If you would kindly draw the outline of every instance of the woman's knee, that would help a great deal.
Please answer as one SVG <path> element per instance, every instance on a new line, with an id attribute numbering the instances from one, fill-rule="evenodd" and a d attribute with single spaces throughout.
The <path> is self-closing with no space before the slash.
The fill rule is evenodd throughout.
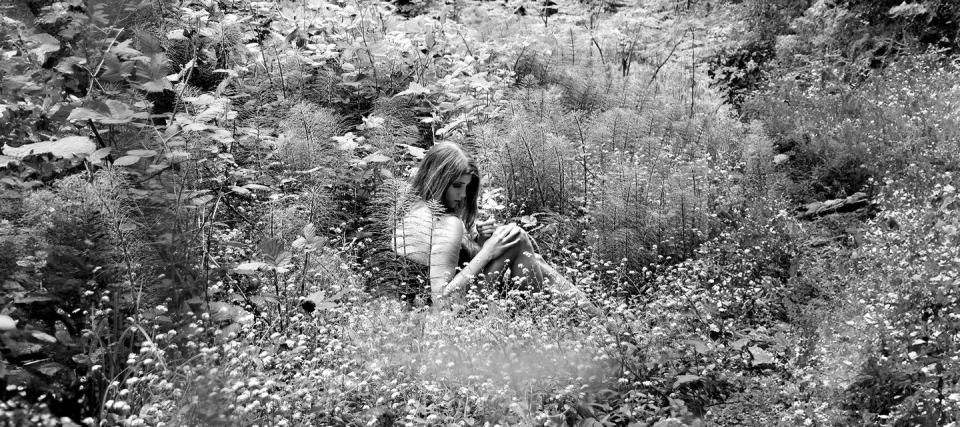
<path id="1" fill-rule="evenodd" d="M 534 259 L 538 258 L 536 247 L 534 242 L 527 233 L 524 232 L 520 241 L 518 245 L 518 251 L 523 255 Z"/>
<path id="2" fill-rule="evenodd" d="M 533 249 L 533 245 L 532 240 L 527 232 L 521 230 L 516 246 L 523 249 L 528 251 Z"/>
<path id="3" fill-rule="evenodd" d="M 504 254 L 503 257 L 515 262 L 520 257 L 525 255 L 527 256 L 531 256 L 533 252 L 533 247 L 531 241 L 526 233 L 522 233 L 516 242 L 514 242 Z"/>

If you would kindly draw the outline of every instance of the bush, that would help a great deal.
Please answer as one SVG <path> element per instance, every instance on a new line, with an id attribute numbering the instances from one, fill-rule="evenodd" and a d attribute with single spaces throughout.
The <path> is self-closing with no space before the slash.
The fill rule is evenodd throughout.
<path id="1" fill-rule="evenodd" d="M 330 174 L 334 171 L 344 167 L 346 162 L 331 137 L 343 135 L 343 120 L 331 109 L 306 102 L 301 102 L 290 108 L 284 120 L 280 122 L 281 129 L 283 136 L 279 142 L 278 153 L 279 157 L 292 168 L 301 170 L 319 167 L 326 173 Z"/>
<path id="2" fill-rule="evenodd" d="M 932 173 L 909 168 L 902 181 L 916 180 L 930 190 L 916 190 L 905 182 L 893 182 L 880 196 L 886 211 L 880 220 L 896 226 L 876 227 L 867 237 L 860 263 L 860 279 L 855 282 L 865 300 L 866 313 L 864 320 L 879 326 L 872 356 L 862 368 L 861 378 L 848 389 L 848 404 L 859 413 L 886 416 L 889 424 L 932 425 L 958 421 L 960 401 L 945 398 L 958 386 L 960 368 L 955 361 L 957 326 L 955 314 L 960 307 L 960 299 L 953 278 L 956 265 L 957 226 L 955 219 L 957 182 L 952 172 Z M 914 252 L 919 246 L 923 253 Z"/>
<path id="3" fill-rule="evenodd" d="M 944 164 L 953 164 L 955 158 L 944 150 L 952 146 L 958 118 L 949 101 L 958 95 L 952 82 L 957 78 L 957 69 L 930 56 L 920 56 L 890 66 L 883 74 L 871 78 L 858 86 L 849 86 L 833 80 L 815 80 L 807 83 L 784 79 L 745 102 L 743 109 L 746 117 L 763 121 L 784 161 L 785 172 L 792 177 L 795 184 L 789 191 L 791 198 L 801 201 L 847 196 L 857 191 L 869 190 L 871 182 L 878 183 L 910 164 L 928 164 L 938 169 Z"/>
<path id="4" fill-rule="evenodd" d="M 484 170 L 493 171 L 493 185 L 502 185 L 508 198 L 522 209 L 511 213 L 516 215 L 585 214 L 590 230 L 573 230 L 566 238 L 590 244 L 605 259 L 628 258 L 632 269 L 659 263 L 659 256 L 675 262 L 692 256 L 698 245 L 724 228 L 715 215 L 740 210 L 780 184 L 773 166 L 773 154 L 761 125 L 744 125 L 730 116 L 732 111 L 721 106 L 722 98 L 707 88 L 698 84 L 696 102 L 692 105 L 684 98 L 689 91 L 686 74 L 671 63 L 661 69 L 643 68 L 628 77 L 611 71 L 610 67 L 595 64 L 592 73 L 584 66 L 571 66 L 550 58 L 531 60 L 543 74 L 540 86 L 520 87 L 509 120 L 502 128 L 491 124 L 477 130 L 475 137 L 484 156 Z M 736 175 L 738 184 L 720 186 L 721 176 L 727 177 Z"/>
<path id="5" fill-rule="evenodd" d="M 6 241 L 17 264 L 6 272 L 5 287 L 10 291 L 1 302 L 10 308 L 4 312 L 18 321 L 21 329 L 2 332 L 3 341 L 14 349 L 6 358 L 10 369 L 4 373 L 4 381 L 13 387 L 5 391 L 5 400 L 19 393 L 48 405 L 53 413 L 76 419 L 95 410 L 106 379 L 121 374 L 124 365 L 116 359 L 134 346 L 126 337 L 125 324 L 120 320 L 135 313 L 142 298 L 145 303 L 150 297 L 137 292 L 133 269 L 146 258 L 143 245 L 136 240 L 137 230 L 125 192 L 126 182 L 116 171 L 102 170 L 91 176 L 89 181 L 78 174 L 58 181 L 54 191 L 36 191 L 24 201 L 23 216 L 17 220 L 19 226 L 32 230 L 32 238 Z"/>

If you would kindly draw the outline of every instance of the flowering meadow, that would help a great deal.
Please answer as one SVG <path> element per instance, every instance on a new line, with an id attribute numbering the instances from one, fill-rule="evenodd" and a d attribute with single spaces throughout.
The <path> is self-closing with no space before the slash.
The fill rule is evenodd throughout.
<path id="1" fill-rule="evenodd" d="M 581 0 L 209 1 L 26 0 L 0 3 L 0 340 L 0 425 L 83 426 L 708 426 L 958 426 L 960 418 L 960 38 L 960 7 L 946 0 L 897 2 L 752 0 Z M 476 157 L 482 176 L 481 217 L 523 226 L 546 259 L 583 292 L 580 299 L 547 290 L 491 292 L 478 284 L 447 310 L 426 303 L 424 269 L 391 250 L 392 230 L 411 203 L 405 184 L 427 149 L 440 140 L 460 143 Z"/>

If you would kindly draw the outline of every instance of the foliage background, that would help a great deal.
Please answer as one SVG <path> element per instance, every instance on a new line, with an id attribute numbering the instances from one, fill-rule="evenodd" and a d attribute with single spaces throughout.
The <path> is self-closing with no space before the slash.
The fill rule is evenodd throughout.
<path id="1" fill-rule="evenodd" d="M 11 425 L 745 425 L 956 425 L 960 414 L 957 184 L 960 80 L 956 66 L 958 7 L 947 1 L 583 1 L 209 2 L 30 1 L 6 2 L 0 28 L 0 283 L 5 291 L 0 299 L 0 419 Z M 475 152 L 484 175 L 483 215 L 520 223 L 538 240 L 542 253 L 587 294 L 592 310 L 550 293 L 494 295 L 473 291 L 458 310 L 440 313 L 423 306 L 421 270 L 390 253 L 389 232 L 410 202 L 401 185 L 426 150 L 437 140 L 456 140 Z"/>

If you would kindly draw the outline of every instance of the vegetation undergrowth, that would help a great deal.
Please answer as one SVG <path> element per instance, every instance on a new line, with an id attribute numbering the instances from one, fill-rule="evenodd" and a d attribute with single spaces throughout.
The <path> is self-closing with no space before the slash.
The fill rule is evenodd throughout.
<path id="1" fill-rule="evenodd" d="M 958 345 L 957 103 L 956 36 L 944 32 L 957 9 L 936 0 L 879 6 L 862 2 L 702 2 L 698 1 L 497 3 L 483 2 L 162 2 L 133 5 L 73 0 L 35 3 L 0 20 L 0 141 L 4 143 L 0 164 L 0 349 L 0 421 L 15 425 L 706 425 L 956 425 L 960 416 Z M 520 223 L 536 240 L 542 253 L 584 292 L 593 310 L 548 292 L 495 295 L 475 288 L 451 311 L 424 306 L 422 268 L 396 257 L 388 245 L 393 222 L 409 201 L 402 184 L 427 149 L 437 140 L 457 140 L 475 153 L 484 177 L 482 216 Z M 859 193 L 869 201 L 846 210 L 843 198 Z M 847 29 L 869 28 L 869 37 L 851 41 Z"/>

